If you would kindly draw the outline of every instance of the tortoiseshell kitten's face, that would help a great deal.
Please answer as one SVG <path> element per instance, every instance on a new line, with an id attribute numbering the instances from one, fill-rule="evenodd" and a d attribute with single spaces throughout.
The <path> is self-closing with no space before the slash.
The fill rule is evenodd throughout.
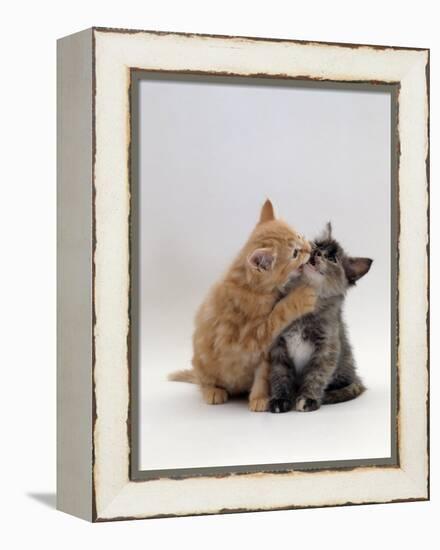
<path id="1" fill-rule="evenodd" d="M 343 249 L 336 240 L 332 238 L 330 222 L 321 237 L 315 240 L 313 250 L 309 262 L 303 266 L 303 277 L 309 281 L 317 289 L 319 297 L 326 298 L 345 295 L 348 288 L 369 271 L 372 261 L 370 258 L 354 258 L 347 256 Z"/>

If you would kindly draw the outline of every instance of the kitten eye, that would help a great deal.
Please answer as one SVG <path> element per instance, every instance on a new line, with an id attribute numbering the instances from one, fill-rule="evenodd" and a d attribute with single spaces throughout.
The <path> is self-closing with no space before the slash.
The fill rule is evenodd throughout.
<path id="1" fill-rule="evenodd" d="M 330 261 L 333 263 L 337 263 L 337 257 L 335 256 L 329 256 L 328 259 Z"/>
<path id="2" fill-rule="evenodd" d="M 293 251 L 293 255 L 292 256 L 294 259 L 298 257 L 299 251 L 300 250 L 296 249 Z"/>

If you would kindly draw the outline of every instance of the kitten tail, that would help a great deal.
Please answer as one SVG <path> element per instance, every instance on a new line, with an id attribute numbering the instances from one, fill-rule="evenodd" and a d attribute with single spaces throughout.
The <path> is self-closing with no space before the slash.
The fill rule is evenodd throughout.
<path id="1" fill-rule="evenodd" d="M 193 383 L 197 383 L 197 379 L 196 374 L 193 370 L 188 369 L 184 370 L 181 370 L 171 373 L 167 376 L 169 381 L 173 381 Z"/>
<path id="2" fill-rule="evenodd" d="M 362 383 L 358 382 L 354 382 L 342 388 L 333 390 L 329 390 L 324 393 L 323 404 L 333 404 L 348 401 L 354 399 L 363 393 L 366 389 Z"/>

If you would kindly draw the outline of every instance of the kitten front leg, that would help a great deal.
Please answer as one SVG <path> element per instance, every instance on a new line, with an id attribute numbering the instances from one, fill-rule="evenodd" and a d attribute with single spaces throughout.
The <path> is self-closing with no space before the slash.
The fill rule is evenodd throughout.
<path id="1" fill-rule="evenodd" d="M 270 379 L 271 391 L 269 405 L 270 412 L 275 413 L 282 413 L 290 411 L 293 407 L 294 381 L 294 373 L 288 366 L 278 363 L 271 366 L 271 375 Z"/>
<path id="2" fill-rule="evenodd" d="M 268 362 L 264 361 L 256 370 L 251 390 L 249 396 L 249 409 L 254 412 L 263 412 L 268 410 L 269 394 L 270 387 L 269 386 L 270 366 Z"/>
<path id="3" fill-rule="evenodd" d="M 265 343 L 268 348 L 276 339 L 292 322 L 305 315 L 314 311 L 317 299 L 315 290 L 311 287 L 306 285 L 301 285 L 288 295 L 277 303 L 270 314 L 265 326 L 265 334 L 260 336 L 260 341 Z"/>
<path id="4" fill-rule="evenodd" d="M 303 379 L 296 400 L 296 410 L 302 412 L 310 412 L 320 408 L 324 395 L 325 389 L 329 383 L 336 368 L 337 364 L 338 353 L 334 350 L 315 355 L 305 369 L 303 373 Z"/>
<path id="5" fill-rule="evenodd" d="M 295 368 L 287 353 L 285 342 L 282 337 L 271 351 L 270 356 L 271 367 L 270 374 L 270 393 L 269 410 L 273 413 L 281 413 L 289 411 L 293 408 L 293 403 L 295 380 Z"/>
<path id="6" fill-rule="evenodd" d="M 275 341 L 280 335 L 292 322 L 305 315 L 314 311 L 316 304 L 317 298 L 315 290 L 311 287 L 306 285 L 301 285 L 288 295 L 276 303 L 268 316 L 258 320 L 257 323 L 250 323 L 242 328 L 239 338 L 240 343 L 245 351 L 255 352 L 257 350 L 266 354 Z"/>

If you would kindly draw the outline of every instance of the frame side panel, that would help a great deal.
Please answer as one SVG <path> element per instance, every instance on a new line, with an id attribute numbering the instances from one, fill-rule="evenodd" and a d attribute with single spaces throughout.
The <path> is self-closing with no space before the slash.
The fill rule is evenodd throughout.
<path id="1" fill-rule="evenodd" d="M 92 29 L 60 39 L 57 44 L 57 343 L 57 509 L 88 520 L 92 520 L 92 177 L 93 154 L 92 149 L 92 84 L 93 62 Z"/>

